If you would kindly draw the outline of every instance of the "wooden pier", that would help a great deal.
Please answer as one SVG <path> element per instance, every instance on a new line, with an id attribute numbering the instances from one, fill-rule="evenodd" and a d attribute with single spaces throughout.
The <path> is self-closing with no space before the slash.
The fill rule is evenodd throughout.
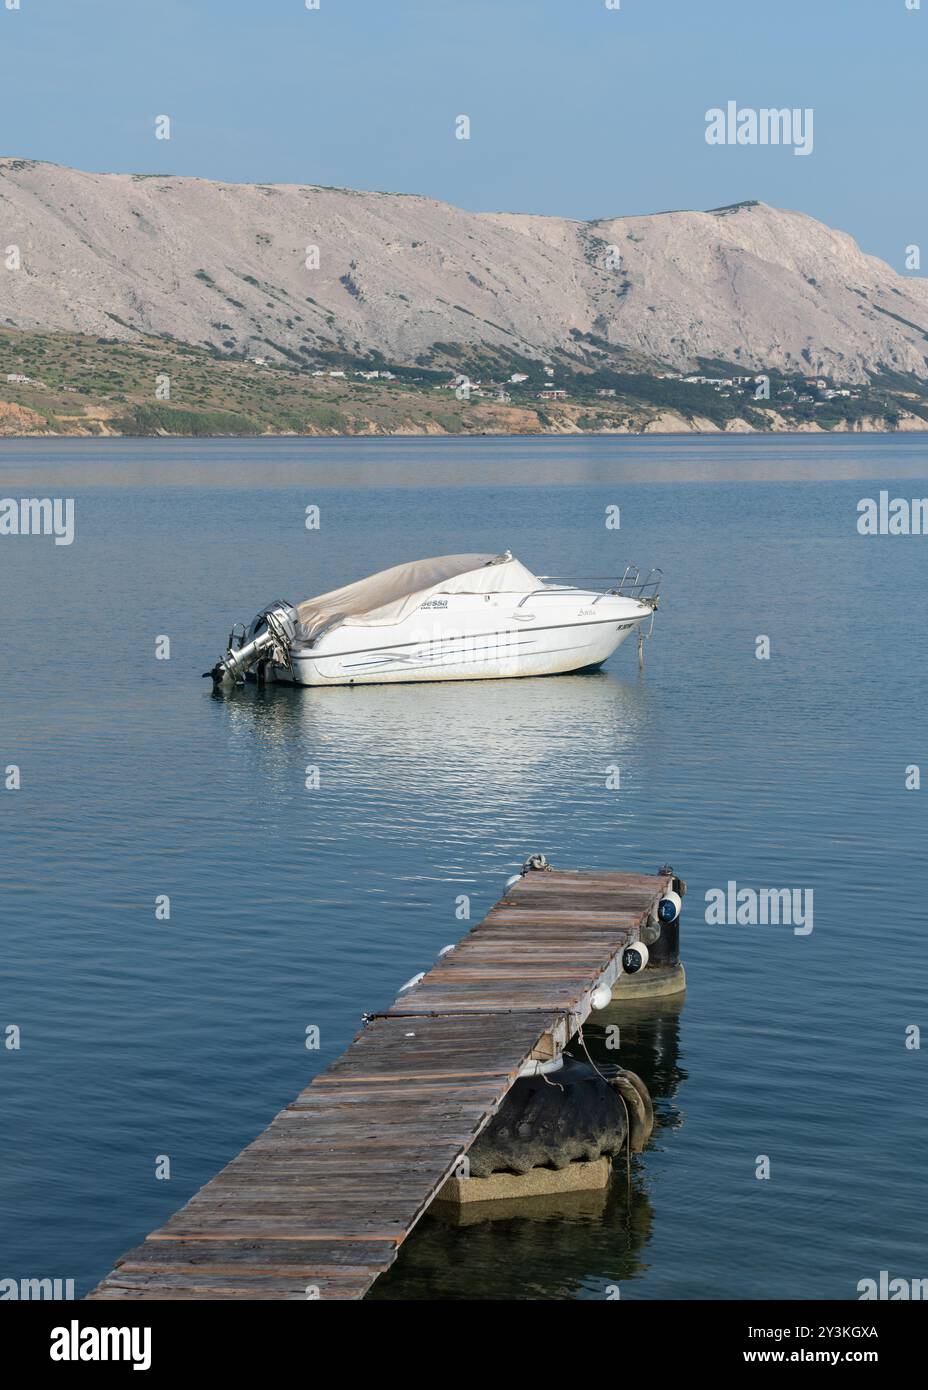
<path id="1" fill-rule="evenodd" d="M 543 870 L 526 873 L 463 940 L 384 1013 L 372 1016 L 353 1043 L 177 1214 L 126 1255 L 88 1297 L 112 1300 L 253 1300 L 360 1299 L 397 1256 L 399 1247 L 496 1110 L 527 1060 L 555 1057 L 591 1013 L 591 991 L 618 978 L 623 948 L 634 941 L 672 882 L 671 876 Z"/>

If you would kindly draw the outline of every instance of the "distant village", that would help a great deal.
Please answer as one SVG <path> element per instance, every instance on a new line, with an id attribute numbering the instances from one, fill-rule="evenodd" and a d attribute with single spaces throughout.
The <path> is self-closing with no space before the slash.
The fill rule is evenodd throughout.
<path id="1" fill-rule="evenodd" d="M 785 381 L 776 384 L 776 395 L 792 399 L 798 402 L 815 403 L 816 399 L 829 400 L 840 397 L 860 400 L 860 391 L 842 387 L 833 387 L 826 378 L 818 377 L 804 377 L 801 384 L 809 390 L 804 392 Z M 724 378 L 718 378 L 699 375 L 686 375 L 658 374 L 658 378 L 711 387 L 724 397 L 730 397 L 733 388 L 753 394 L 765 378 L 756 374 L 742 375 Z"/>
<path id="2" fill-rule="evenodd" d="M 749 373 L 727 376 L 667 373 L 611 373 L 623 377 L 620 386 L 594 384 L 609 373 L 595 372 L 587 386 L 584 373 L 567 371 L 568 385 L 557 385 L 554 366 L 548 365 L 533 373 L 515 371 L 500 379 L 471 378 L 460 372 L 435 382 L 436 370 L 423 368 L 421 374 L 410 368 L 329 367 L 309 364 L 302 373 L 317 378 L 430 386 L 435 392 L 454 392 L 459 399 L 481 398 L 507 403 L 516 398 L 553 402 L 599 398 L 636 397 L 635 383 L 661 382 L 708 388 L 725 400 L 737 396 L 746 401 L 775 401 L 782 405 L 820 406 L 840 398 L 858 402 L 866 388 L 843 386 L 821 376 L 787 378 L 778 372 L 768 375 Z M 45 382 L 17 371 L 5 375 L 9 385 L 48 389 Z M 294 369 L 265 356 L 258 355 L 245 358 L 249 364 L 271 371 Z M 72 393 L 81 388 L 62 383 L 57 389 Z"/>
<path id="3" fill-rule="evenodd" d="M 770 395 L 786 402 L 815 404 L 838 398 L 861 399 L 861 390 L 832 384 L 827 378 L 812 376 L 798 379 L 795 385 L 786 380 L 770 382 Z M 432 387 L 437 391 L 454 391 L 463 397 L 475 396 L 505 402 L 512 401 L 513 389 L 524 388 L 532 379 L 529 373 L 513 372 L 503 380 L 471 378 L 459 372 Z M 770 379 L 754 373 L 720 377 L 692 374 L 687 375 L 657 372 L 651 379 L 708 387 L 727 399 L 735 392 L 761 400 L 768 397 L 756 395 L 758 386 Z M 582 374 L 573 376 L 572 389 L 554 384 L 555 368 L 546 365 L 543 370 L 549 381 L 528 391 L 539 400 L 551 402 L 567 401 L 573 396 L 590 394 L 582 390 Z M 394 371 L 354 368 L 334 369 L 316 368 L 309 373 L 314 377 L 320 378 L 394 381 L 398 379 Z M 601 386 L 593 389 L 595 396 L 602 399 L 615 398 L 623 393 L 616 387 Z M 271 365 L 266 357 L 257 356 L 246 359 L 257 367 Z"/>

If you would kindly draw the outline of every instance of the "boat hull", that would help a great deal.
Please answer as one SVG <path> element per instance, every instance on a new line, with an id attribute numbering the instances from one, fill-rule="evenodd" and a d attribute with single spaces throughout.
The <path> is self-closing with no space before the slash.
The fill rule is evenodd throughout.
<path id="1" fill-rule="evenodd" d="M 490 612 L 479 613 L 480 622 L 453 624 L 451 613 L 417 631 L 378 633 L 374 630 L 341 627 L 311 647 L 291 649 L 292 670 L 275 665 L 266 672 L 267 679 L 304 686 L 502 679 L 564 674 L 598 666 L 605 662 L 642 623 L 650 624 L 653 610 L 632 600 L 608 598 L 598 610 L 588 608 L 584 613 L 513 616 L 497 627 Z"/>

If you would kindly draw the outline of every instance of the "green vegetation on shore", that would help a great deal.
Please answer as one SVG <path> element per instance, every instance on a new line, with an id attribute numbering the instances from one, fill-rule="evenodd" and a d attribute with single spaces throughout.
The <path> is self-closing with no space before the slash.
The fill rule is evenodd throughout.
<path id="1" fill-rule="evenodd" d="M 138 336 L 130 341 L 108 337 L 0 329 L 0 435 L 207 436 L 405 434 L 519 434 L 590 431 L 638 432 L 649 428 L 840 429 L 928 427 L 928 383 L 893 374 L 843 394 L 810 386 L 801 378 L 770 372 L 770 401 L 755 401 L 753 381 L 719 385 L 690 382 L 615 353 L 611 360 L 589 334 L 544 364 L 515 355 L 510 359 L 445 343 L 415 366 L 324 354 L 311 366 L 236 356 L 167 339 Z M 745 368 L 707 361 L 698 372 L 713 379 L 743 376 Z M 465 377 L 471 385 L 462 393 L 453 387 Z"/>

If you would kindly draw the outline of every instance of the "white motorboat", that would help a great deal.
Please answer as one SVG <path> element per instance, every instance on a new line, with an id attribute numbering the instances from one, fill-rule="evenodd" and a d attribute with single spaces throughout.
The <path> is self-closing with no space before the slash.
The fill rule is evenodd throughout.
<path id="1" fill-rule="evenodd" d="M 632 632 L 649 635 L 658 601 L 661 573 L 655 569 L 644 579 L 631 566 L 620 580 L 572 580 L 536 576 L 508 552 L 498 556 L 452 555 L 403 564 L 295 605 L 280 600 L 260 610 L 248 628 L 233 627 L 226 654 L 209 673 L 217 687 L 240 683 L 247 678 L 309 686 L 526 677 L 573 672 L 599 667 Z"/>

